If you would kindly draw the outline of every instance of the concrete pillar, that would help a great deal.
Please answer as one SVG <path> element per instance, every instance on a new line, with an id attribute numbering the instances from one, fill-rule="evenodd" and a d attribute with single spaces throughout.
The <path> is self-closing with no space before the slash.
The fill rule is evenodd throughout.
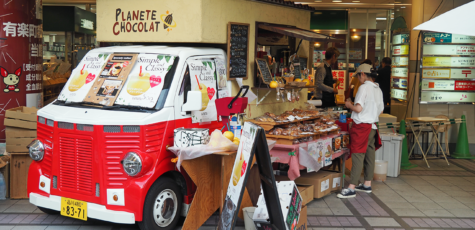
<path id="1" fill-rule="evenodd" d="M 0 9 L 0 76 L 0 143 L 5 142 L 5 129 L 4 124 L 5 110 L 19 106 L 42 107 L 42 88 L 43 83 L 42 70 L 42 64 L 43 60 L 42 53 L 42 0 L 4 0 Z"/>

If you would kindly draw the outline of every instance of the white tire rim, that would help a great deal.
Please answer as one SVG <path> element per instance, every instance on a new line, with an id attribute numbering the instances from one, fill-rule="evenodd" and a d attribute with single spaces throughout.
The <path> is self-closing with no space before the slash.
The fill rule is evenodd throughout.
<path id="1" fill-rule="evenodd" d="M 174 219 L 176 215 L 178 207 L 177 201 L 177 197 L 174 191 L 170 190 L 171 189 L 166 189 L 159 193 L 155 200 L 153 208 L 153 217 L 156 224 L 160 227 L 165 227 L 169 226 Z"/>

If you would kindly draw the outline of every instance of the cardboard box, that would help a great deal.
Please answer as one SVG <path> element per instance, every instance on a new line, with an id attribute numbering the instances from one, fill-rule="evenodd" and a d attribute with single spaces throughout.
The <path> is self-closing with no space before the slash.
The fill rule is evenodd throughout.
<path id="1" fill-rule="evenodd" d="M 342 173 L 333 173 L 332 176 L 332 186 L 331 191 L 340 191 L 342 187 L 342 183 L 343 179 L 342 177 Z"/>
<path id="2" fill-rule="evenodd" d="M 28 170 L 32 160 L 28 153 L 23 154 L 15 154 L 11 155 L 10 178 L 11 178 L 10 183 L 10 199 L 24 199 L 28 198 L 27 190 Z"/>
<path id="3" fill-rule="evenodd" d="M 22 107 L 18 107 L 6 110 L 5 117 L 5 118 L 9 118 L 27 121 L 31 121 L 36 123 L 37 119 L 37 111 L 39 110 L 33 107 L 29 107 L 21 106 Z"/>
<path id="4" fill-rule="evenodd" d="M 297 187 L 302 198 L 302 205 L 306 205 L 310 202 L 313 201 L 314 197 L 314 187 L 313 185 L 309 185 L 297 184 Z"/>
<path id="5" fill-rule="evenodd" d="M 332 177 L 331 172 L 321 171 L 321 170 L 317 172 L 307 173 L 302 173 L 300 177 L 294 181 L 298 184 L 310 184 L 314 186 L 314 198 L 321 198 L 330 193 L 331 191 L 331 186 L 330 184 L 332 180 Z"/>
<path id="6" fill-rule="evenodd" d="M 8 138 L 25 138 L 29 137 L 32 138 L 36 138 L 37 136 L 37 132 L 34 130 L 25 129 L 12 127 L 6 127 L 6 131 L 5 129 L 7 139 Z"/>
<path id="7" fill-rule="evenodd" d="M 296 227 L 295 226 L 294 230 L 307 230 L 307 207 L 305 206 L 303 206 L 300 212 L 300 215 L 299 220 Z"/>

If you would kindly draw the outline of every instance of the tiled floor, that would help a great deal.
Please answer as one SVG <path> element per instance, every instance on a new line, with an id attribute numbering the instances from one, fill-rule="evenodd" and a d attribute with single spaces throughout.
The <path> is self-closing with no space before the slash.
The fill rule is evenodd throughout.
<path id="1" fill-rule="evenodd" d="M 420 166 L 410 170 L 402 170 L 399 178 L 389 178 L 384 182 L 373 182 L 373 194 L 359 193 L 355 199 L 338 199 L 335 194 L 328 195 L 321 199 L 316 199 L 307 205 L 308 223 L 308 229 L 351 230 L 372 229 L 376 230 L 425 229 L 475 229 L 475 160 L 456 160 L 450 159 L 450 167 L 446 164 L 445 160 L 438 159 L 429 161 L 431 168 L 427 168 L 422 160 L 411 161 Z M 88 230 L 133 230 L 140 229 L 135 225 L 120 225 L 94 220 L 85 222 L 60 216 L 44 214 L 26 200 L 5 200 L 0 202 L 0 230 Z M 214 215 L 199 229 L 204 230 L 214 230 L 219 216 Z M 235 229 L 244 229 L 242 220 Z"/>

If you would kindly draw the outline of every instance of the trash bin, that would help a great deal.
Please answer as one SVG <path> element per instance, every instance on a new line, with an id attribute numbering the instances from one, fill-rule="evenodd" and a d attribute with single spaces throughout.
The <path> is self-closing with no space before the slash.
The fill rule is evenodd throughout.
<path id="1" fill-rule="evenodd" d="M 388 161 L 376 160 L 375 163 L 374 175 L 373 180 L 382 182 L 386 181 L 388 165 Z"/>
<path id="2" fill-rule="evenodd" d="M 256 230 L 255 224 L 253 220 L 253 215 L 255 211 L 256 207 L 245 207 L 247 208 L 243 208 L 244 216 L 244 218 L 245 230 Z"/>
<path id="3" fill-rule="evenodd" d="M 380 133 L 382 143 L 382 147 L 376 151 L 376 160 L 387 161 L 388 164 L 387 169 L 387 176 L 392 177 L 398 177 L 400 173 L 401 156 L 402 146 L 402 142 L 404 138 L 404 135 L 392 133 Z"/>

